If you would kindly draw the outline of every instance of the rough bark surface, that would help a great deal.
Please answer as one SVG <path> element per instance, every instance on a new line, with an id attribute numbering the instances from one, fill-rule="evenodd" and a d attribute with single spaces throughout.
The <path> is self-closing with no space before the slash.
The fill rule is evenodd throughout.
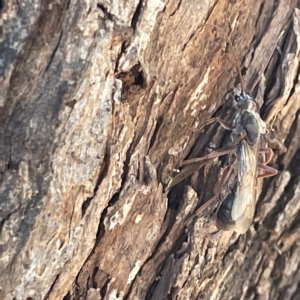
<path id="1" fill-rule="evenodd" d="M 238 1 L 166 1 L 158 0 L 132 1 L 62 1 L 8 1 L 0 1 L 1 16 L 0 69 L 0 216 L 1 220 L 0 299 L 273 299 L 299 299 L 300 295 L 300 167 L 299 133 L 300 129 L 300 85 L 299 81 L 300 19 L 299 3 L 295 0 L 266 1 L 262 0 Z M 222 167 L 217 159 L 197 172 L 190 178 L 168 191 L 167 186 L 184 159 L 203 155 L 212 149 L 226 144 L 228 133 L 218 125 L 208 126 L 203 133 L 198 130 L 206 119 L 217 115 L 229 120 L 232 112 L 231 91 L 238 83 L 234 53 L 243 71 L 245 84 L 249 88 L 272 54 L 270 62 L 256 92 L 256 98 L 262 105 L 262 116 L 268 123 L 270 144 L 276 154 L 270 164 L 280 169 L 278 175 L 263 182 L 253 224 L 247 233 L 241 236 L 230 232 L 211 233 L 215 231 L 213 213 L 218 204 L 213 205 L 186 227 L 183 221 L 213 195 Z M 234 52 L 221 32 L 204 24 L 219 25 L 233 42 Z M 282 31 L 278 44 L 279 51 L 272 52 Z"/>

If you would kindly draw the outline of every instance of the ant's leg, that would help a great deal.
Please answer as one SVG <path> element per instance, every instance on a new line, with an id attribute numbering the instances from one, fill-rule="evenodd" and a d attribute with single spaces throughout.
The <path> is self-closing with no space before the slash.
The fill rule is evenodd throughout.
<path id="1" fill-rule="evenodd" d="M 236 140 L 222 148 L 212 152 L 206 156 L 198 158 L 190 159 L 183 162 L 182 165 L 185 165 L 179 173 L 172 179 L 167 188 L 168 190 L 198 170 L 203 166 L 210 162 L 211 160 L 215 158 L 229 153 L 236 148 L 237 144 L 243 139 L 245 138 L 247 134 L 244 130 L 241 135 Z"/>
<path id="2" fill-rule="evenodd" d="M 260 147 L 259 152 L 262 152 L 267 154 L 266 157 L 267 155 L 265 162 L 263 164 L 267 165 L 271 160 L 273 156 L 273 150 L 270 148 L 261 148 Z"/>
<path id="3" fill-rule="evenodd" d="M 237 147 L 237 144 L 247 136 L 247 132 L 244 130 L 240 136 L 234 141 L 222 148 L 212 152 L 205 156 L 199 158 L 195 158 L 183 161 L 182 165 L 186 165 L 201 161 L 208 159 L 216 158 L 217 157 L 222 156 L 229 153 Z"/>
<path id="4" fill-rule="evenodd" d="M 220 149 L 216 151 L 214 151 L 205 156 L 199 158 L 195 158 L 183 161 L 182 165 L 187 165 L 199 162 L 204 160 L 216 158 L 230 153 L 232 150 L 236 148 L 235 144 L 234 146 L 233 146 L 229 148 L 224 150 Z"/>
<path id="5" fill-rule="evenodd" d="M 267 172 L 258 175 L 257 178 L 265 178 L 275 176 L 277 173 L 279 171 L 267 165 L 271 160 L 273 156 L 273 152 L 272 149 L 268 148 L 260 148 L 259 151 L 260 152 L 266 153 L 266 159 L 264 163 L 260 163 L 258 164 L 258 168 L 262 169 Z"/>
<path id="6" fill-rule="evenodd" d="M 218 122 L 224 129 L 229 130 L 233 130 L 233 127 L 229 124 L 225 122 L 225 121 L 218 117 L 216 117 L 214 118 L 209 119 L 200 127 L 199 131 L 203 129 L 205 126 L 210 124 L 214 122 Z"/>
<path id="7" fill-rule="evenodd" d="M 203 166 L 212 161 L 212 159 L 207 159 L 196 163 L 187 165 L 183 167 L 180 171 L 171 181 L 168 186 L 168 190 L 170 189 L 177 184 L 197 171 Z"/>
<path id="8" fill-rule="evenodd" d="M 199 208 L 197 209 L 195 213 L 185 221 L 186 226 L 187 225 L 198 215 L 214 202 L 219 196 L 221 192 L 222 187 L 226 178 L 230 171 L 232 166 L 236 159 L 234 158 L 233 158 L 225 169 L 223 173 L 220 181 L 217 187 L 217 192 L 215 196 L 214 196 L 205 203 Z"/>
<path id="9" fill-rule="evenodd" d="M 278 172 L 279 171 L 271 167 L 264 164 L 258 164 L 258 168 L 262 169 L 266 171 L 266 173 L 262 174 L 260 174 L 256 177 L 259 178 L 265 178 L 275 176 Z"/>

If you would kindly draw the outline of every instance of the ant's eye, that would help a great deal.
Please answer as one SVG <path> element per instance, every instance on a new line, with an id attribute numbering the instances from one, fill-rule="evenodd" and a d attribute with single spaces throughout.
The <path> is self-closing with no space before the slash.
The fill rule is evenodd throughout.
<path id="1" fill-rule="evenodd" d="M 236 102 L 239 102 L 240 100 L 240 96 L 239 95 L 235 95 L 235 97 L 234 97 Z"/>

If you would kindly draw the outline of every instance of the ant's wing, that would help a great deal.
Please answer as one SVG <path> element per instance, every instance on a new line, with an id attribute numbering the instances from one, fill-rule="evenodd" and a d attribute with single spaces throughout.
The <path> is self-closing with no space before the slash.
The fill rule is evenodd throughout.
<path id="1" fill-rule="evenodd" d="M 256 201 L 255 192 L 255 187 L 257 172 L 257 161 L 258 145 L 252 148 L 244 139 L 240 144 L 237 150 L 238 173 L 238 177 L 236 195 L 233 205 L 231 214 L 232 220 L 236 221 L 242 218 L 246 218 L 252 221 L 254 214 Z"/>
<path id="2" fill-rule="evenodd" d="M 256 202 L 255 199 L 253 199 L 246 208 L 243 215 L 238 219 L 235 222 L 233 230 L 240 234 L 244 234 L 248 230 L 252 223 L 254 216 L 255 210 L 255 206 Z"/>

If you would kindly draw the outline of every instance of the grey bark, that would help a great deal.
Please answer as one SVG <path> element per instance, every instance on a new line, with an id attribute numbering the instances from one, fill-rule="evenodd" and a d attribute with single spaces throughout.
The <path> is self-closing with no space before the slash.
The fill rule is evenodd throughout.
<path id="1" fill-rule="evenodd" d="M 298 299 L 300 271 L 299 218 L 300 204 L 299 141 L 300 119 L 299 83 L 300 15 L 298 1 L 201 1 L 77 1 L 1 1 L 0 86 L 0 216 L 1 220 L 0 299 Z M 230 120 L 232 110 L 231 97 L 232 88 L 237 85 L 236 62 L 242 66 L 245 84 L 249 88 L 272 54 L 271 59 L 255 93 L 257 99 L 262 105 L 262 116 L 269 125 L 269 144 L 275 152 L 271 165 L 279 169 L 278 175 L 258 185 L 256 216 L 249 231 L 241 236 L 228 231 L 212 235 L 216 228 L 212 216 L 218 204 L 212 205 L 188 226 L 183 223 L 196 209 L 213 195 L 223 165 L 217 160 L 198 171 L 190 178 L 168 191 L 166 187 L 185 158 L 199 156 L 225 144 L 228 134 L 219 125 L 208 126 L 204 132 L 196 130 L 214 114 Z M 215 24 L 223 29 L 233 43 L 234 51 L 221 32 L 203 24 Z M 281 50 L 273 53 L 276 43 Z"/>

